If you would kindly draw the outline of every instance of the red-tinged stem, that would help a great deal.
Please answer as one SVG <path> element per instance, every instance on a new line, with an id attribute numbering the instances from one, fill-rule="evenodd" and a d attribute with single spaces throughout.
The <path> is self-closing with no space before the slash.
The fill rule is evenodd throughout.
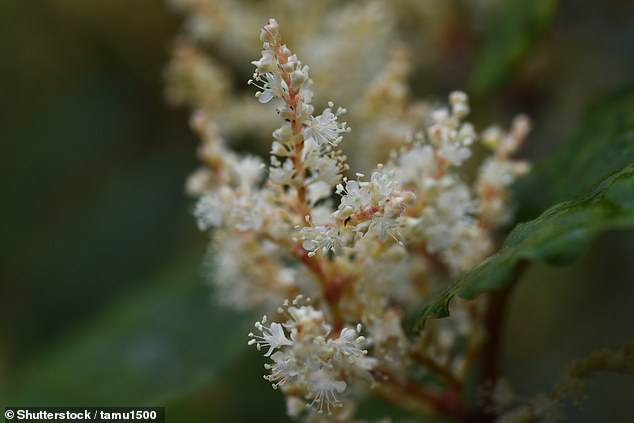
<path id="1" fill-rule="evenodd" d="M 456 378 L 451 372 L 441 366 L 437 364 L 422 353 L 411 353 L 411 358 L 430 370 L 442 380 L 449 388 L 459 391 L 462 389 L 462 385 L 461 381 Z"/>
<path id="2" fill-rule="evenodd" d="M 338 334 L 343 327 L 344 320 L 339 303 L 344 290 L 349 284 L 353 280 L 353 276 L 339 276 L 329 277 L 323 266 L 323 260 L 319 257 L 309 256 L 307 251 L 297 245 L 294 250 L 294 254 L 319 280 L 324 298 L 331 312 L 335 328 L 332 333 Z"/>
<path id="3" fill-rule="evenodd" d="M 508 287 L 502 290 L 493 292 L 489 294 L 489 302 L 484 319 L 484 323 L 487 330 L 487 338 L 480 352 L 480 356 L 482 357 L 480 375 L 480 386 L 490 385 L 496 383 L 499 377 L 501 364 L 503 332 L 508 302 L 512 289 L 521 276 L 528 267 L 529 263 L 526 259 L 516 264 L 513 281 Z M 492 423 L 497 417 L 494 412 L 489 411 L 491 405 L 489 400 L 472 411 L 462 421 L 466 423 Z"/>
<path id="4" fill-rule="evenodd" d="M 385 398 L 400 406 L 410 406 L 407 408 L 416 408 L 416 411 L 426 416 L 443 416 L 455 419 L 461 421 L 467 413 L 462 404 L 462 398 L 460 390 L 452 389 L 448 389 L 441 391 L 431 390 L 410 381 L 403 381 L 398 379 L 389 371 L 385 369 L 377 369 L 373 372 L 376 379 L 388 386 L 381 393 Z"/>
<path id="5" fill-rule="evenodd" d="M 295 246 L 294 253 L 295 256 L 313 273 L 321 280 L 326 280 L 326 275 L 324 270 L 319 260 L 309 256 L 307 251 L 302 248 L 298 246 Z"/>
<path id="6" fill-rule="evenodd" d="M 436 166 L 435 170 L 432 176 L 435 179 L 439 179 L 444 175 L 446 162 L 444 158 L 442 158 L 438 153 L 436 149 L 434 152 L 434 159 Z"/>
<path id="7" fill-rule="evenodd" d="M 287 104 L 288 112 L 288 119 L 291 125 L 293 149 L 290 159 L 292 161 L 295 171 L 295 183 L 293 184 L 296 188 L 298 205 L 296 209 L 301 216 L 301 224 L 306 225 L 305 216 L 310 215 L 310 209 L 306 202 L 306 188 L 305 184 L 306 172 L 302 158 L 302 153 L 304 145 L 303 132 L 303 116 L 297 117 L 297 110 L 300 98 L 299 93 L 299 89 L 292 88 L 292 79 L 290 74 L 283 67 L 288 61 L 288 56 L 283 52 L 282 47 L 281 40 L 276 39 L 275 44 L 271 45 L 271 49 L 274 50 L 280 75 L 289 90 L 287 95 L 282 94 L 283 101 Z"/>
<path id="8" fill-rule="evenodd" d="M 529 263 L 527 260 L 522 260 L 516 265 L 512 282 L 508 287 L 503 290 L 490 293 L 490 302 L 485 317 L 484 323 L 487 330 L 487 338 L 482 350 L 481 355 L 483 359 L 482 363 L 480 379 L 482 383 L 495 382 L 499 376 L 499 372 L 502 342 L 503 328 L 506 319 L 506 311 L 510 294 L 515 284 L 528 267 Z"/>

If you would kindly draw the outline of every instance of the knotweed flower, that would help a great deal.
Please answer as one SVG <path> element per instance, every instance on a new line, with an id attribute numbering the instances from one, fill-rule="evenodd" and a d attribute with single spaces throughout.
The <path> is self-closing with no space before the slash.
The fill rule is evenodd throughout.
<path id="1" fill-rule="evenodd" d="M 367 394 L 382 396 L 403 406 L 422 401 L 435 413 L 445 407 L 434 387 L 429 393 L 411 375 L 428 373 L 441 386 L 454 394 L 461 387 L 486 335 L 483 323 L 487 300 L 453 301 L 453 318 L 430 323 L 423 332 L 407 336 L 403 328 L 404 319 L 432 292 L 446 285 L 450 278 L 476 265 L 494 250 L 494 230 L 510 218 L 508 186 L 529 167 L 526 163 L 511 159 L 527 134 L 529 127 L 526 117 L 517 118 L 508 132 L 493 126 L 480 135 L 466 119 L 470 109 L 467 95 L 459 90 L 450 94 L 448 105 L 421 110 L 405 96 L 406 55 L 393 54 L 369 96 L 389 91 L 387 98 L 413 113 L 386 113 L 383 120 L 403 131 L 390 133 L 391 154 L 367 173 L 348 174 L 348 159 L 341 149 L 352 130 L 342 118 L 347 110 L 330 103 L 320 112 L 316 111 L 310 70 L 284 42 L 276 19 L 270 19 L 260 32 L 263 49 L 250 82 L 260 103 L 271 103 L 279 116 L 278 128 L 272 131 L 269 167 L 256 157 L 238 155 L 226 147 L 218 126 L 202 111 L 191 122 L 204 141 L 199 153 L 205 167 L 193 174 L 188 183 L 189 191 L 200 198 L 194 212 L 201 230 L 211 230 L 214 282 L 223 301 L 241 309 L 261 309 L 270 314 L 258 321 L 248 343 L 263 351 L 267 361 L 265 379 L 286 395 L 289 414 L 296 416 L 305 412 L 309 421 L 320 412 L 340 421 L 351 421 L 356 399 Z M 479 147 L 492 153 L 483 161 L 474 180 L 467 179 L 462 167 Z M 369 118 L 367 125 L 374 132 L 376 122 Z M 413 115 L 420 119 L 412 125 Z"/>

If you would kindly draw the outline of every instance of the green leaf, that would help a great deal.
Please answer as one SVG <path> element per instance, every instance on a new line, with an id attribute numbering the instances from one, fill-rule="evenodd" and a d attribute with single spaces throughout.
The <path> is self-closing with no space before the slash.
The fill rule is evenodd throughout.
<path id="1" fill-rule="evenodd" d="M 612 227 L 631 226 L 611 215 L 609 205 L 613 203 L 621 207 L 631 219 L 632 207 L 632 183 L 618 179 L 605 196 L 598 189 L 630 169 L 634 160 L 634 86 L 591 106 L 577 132 L 561 150 L 533 169 L 530 175 L 516 183 L 515 194 L 520 205 L 519 220 L 534 220 L 517 226 L 508 237 L 500 251 L 457 279 L 453 284 L 428 303 L 423 311 L 421 323 L 428 317 L 440 317 L 448 315 L 448 304 L 455 295 L 471 298 L 484 291 L 503 288 L 510 283 L 519 263 L 524 260 L 541 260 L 551 264 L 563 264 L 574 260 L 591 240 L 601 232 Z M 560 202 L 537 218 L 541 211 L 556 203 Z M 588 194 L 594 183 L 604 181 Z M 592 197 L 597 203 L 587 202 Z M 560 203 L 572 199 L 576 201 Z"/>
<path id="2" fill-rule="evenodd" d="M 575 134 L 560 151 L 556 153 L 543 163 L 535 167 L 528 176 L 517 182 L 515 189 L 517 201 L 520 205 L 519 221 L 532 219 L 545 209 L 555 203 L 583 195 L 598 181 L 634 161 L 634 85 L 595 104 L 587 110 L 580 126 Z"/>
<path id="3" fill-rule="evenodd" d="M 507 237 L 501 250 L 458 278 L 446 289 L 431 301 L 423 311 L 419 327 L 423 324 L 425 319 L 449 316 L 449 303 L 453 297 L 472 298 L 483 292 L 502 289 L 508 286 L 513 279 L 513 275 L 522 261 L 539 261 L 557 265 L 569 263 L 578 257 L 592 239 L 602 232 L 610 229 L 634 227 L 634 164 L 630 164 L 621 170 L 609 176 L 599 184 L 584 198 L 557 204 L 532 221 L 520 224 Z"/>
<path id="4" fill-rule="evenodd" d="M 15 405 L 130 405 L 163 405 L 169 401 L 211 385 L 246 345 L 248 328 L 243 325 L 238 315 L 213 307 L 208 288 L 202 284 L 198 275 L 200 265 L 197 260 L 190 260 L 163 275 L 142 291 L 129 293 L 119 302 L 86 324 L 73 335 L 61 340 L 52 350 L 43 352 L 26 370 L 17 375 L 13 391 L 5 403 Z"/>
<path id="5" fill-rule="evenodd" d="M 537 38 L 550 24 L 553 20 L 558 0 L 513 0 L 505 2 L 495 19 L 485 37 L 483 46 L 471 75 L 469 85 L 469 91 L 475 94 L 482 94 L 504 83 L 520 60 L 528 51 Z"/>

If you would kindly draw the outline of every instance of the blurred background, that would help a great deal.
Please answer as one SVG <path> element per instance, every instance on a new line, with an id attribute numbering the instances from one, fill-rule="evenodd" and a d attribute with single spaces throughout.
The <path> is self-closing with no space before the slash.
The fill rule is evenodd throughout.
<path id="1" fill-rule="evenodd" d="M 0 1 L 0 170 L 3 176 L 0 216 L 0 403 L 4 405 L 166 405 L 168 421 L 285 421 L 283 398 L 261 379 L 263 358 L 246 347 L 246 334 L 253 319 L 216 306 L 201 274 L 207 236 L 197 231 L 191 212 L 193 204 L 184 193 L 184 179 L 196 166 L 196 140 L 187 125 L 189 110 L 169 106 L 164 95 L 163 70 L 168 61 L 171 44 L 182 25 L 182 17 L 160 0 L 86 2 L 82 0 Z M 513 30 L 491 35 L 507 13 L 512 27 L 527 1 L 446 1 L 448 13 L 433 35 L 440 47 L 432 59 L 417 62 L 410 82 L 417 97 L 441 96 L 458 87 L 473 90 L 474 121 L 479 128 L 490 121 L 507 122 L 516 113 L 527 112 L 536 124 L 525 154 L 535 160 L 545 157 L 574 134 L 588 106 L 634 84 L 634 3 L 628 0 L 568 0 L 550 3 L 553 10 L 529 21 L 516 43 L 511 64 L 489 77 L 482 58 L 492 38 Z M 601 347 L 621 347 L 634 336 L 634 232 L 616 231 L 601 236 L 579 262 L 567 268 L 532 267 L 514 293 L 507 328 L 505 369 L 516 391 L 531 394 L 549 389 L 566 363 Z M 570 409 L 569 422 L 626 422 L 634 420 L 634 381 L 623 376 L 603 374 L 589 383 L 590 399 L 581 411 Z M 258 28 L 244 28 L 257 41 Z"/>

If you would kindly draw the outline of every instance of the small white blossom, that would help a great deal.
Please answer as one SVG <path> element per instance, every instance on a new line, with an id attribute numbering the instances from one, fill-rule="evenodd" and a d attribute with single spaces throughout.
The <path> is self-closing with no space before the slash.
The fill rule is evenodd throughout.
<path id="1" fill-rule="evenodd" d="M 194 210 L 194 216 L 196 217 L 199 229 L 204 230 L 211 228 L 218 227 L 222 225 L 228 213 L 230 212 L 233 199 L 231 192 L 227 189 L 215 193 L 207 194 L 200 198 Z"/>
<path id="2" fill-rule="evenodd" d="M 355 212 L 374 207 L 380 207 L 399 189 L 399 185 L 394 173 L 380 169 L 373 172 L 369 182 L 365 182 L 352 180 L 345 180 L 345 185 L 338 185 L 336 192 L 342 196 L 339 208 L 342 211 L 349 207 Z"/>
<path id="3" fill-rule="evenodd" d="M 269 177 L 271 181 L 277 184 L 282 185 L 290 185 L 293 183 L 293 179 L 295 170 L 293 163 L 290 159 L 285 159 L 283 163 L 278 160 L 275 156 L 271 156 L 271 166 L 269 170 Z"/>
<path id="4" fill-rule="evenodd" d="M 285 345 L 293 345 L 292 341 L 286 338 L 283 327 L 281 324 L 274 322 L 268 327 L 263 324 L 266 323 L 266 317 L 265 315 L 261 322 L 257 321 L 254 327 L 262 333 L 262 335 L 256 335 L 250 332 L 249 337 L 253 338 L 249 341 L 249 345 L 255 344 L 259 351 L 262 347 L 269 347 L 268 351 L 264 354 L 265 357 L 269 357 L 275 349 Z"/>
<path id="5" fill-rule="evenodd" d="M 282 98 L 288 94 L 288 87 L 285 81 L 280 76 L 278 73 L 267 72 L 263 74 L 257 74 L 250 84 L 260 87 L 261 91 L 256 92 L 256 97 L 260 103 L 267 103 L 274 98 Z"/>
<path id="6" fill-rule="evenodd" d="M 310 204 L 313 205 L 322 199 L 330 197 L 332 193 L 332 185 L 325 181 L 318 180 L 309 184 L 307 189 L 308 191 L 307 196 Z"/>
<path id="7" fill-rule="evenodd" d="M 236 162 L 235 171 L 237 174 L 240 181 L 240 185 L 245 189 L 251 189 L 257 187 L 262 178 L 265 167 L 264 163 L 259 158 L 252 156 L 247 156 Z"/>
<path id="8" fill-rule="evenodd" d="M 336 358 L 341 359 L 351 357 L 360 357 L 368 353 L 364 348 L 367 342 L 365 338 L 359 334 L 360 327 L 355 329 L 351 328 L 343 328 L 340 334 L 337 338 L 328 341 L 334 348 Z"/>
<path id="9" fill-rule="evenodd" d="M 344 391 L 346 387 L 346 382 L 334 379 L 325 369 L 321 369 L 313 373 L 312 373 L 308 381 L 308 397 L 312 399 L 311 406 L 317 411 L 321 413 L 325 411 L 330 414 L 333 408 L 341 407 L 342 403 L 337 398 L 336 393 L 340 393 Z"/>
<path id="10" fill-rule="evenodd" d="M 335 186 L 340 180 L 343 167 L 340 162 L 340 158 L 333 152 L 315 145 L 313 138 L 306 141 L 303 153 L 303 158 L 305 167 L 311 170 L 312 174 L 306 181 L 307 185 L 320 181 L 325 182 L 331 188 Z"/>
<path id="11" fill-rule="evenodd" d="M 212 184 L 212 174 L 208 169 L 204 168 L 198 169 L 189 176 L 186 182 L 186 191 L 188 195 L 193 196 L 203 196 L 209 189 Z"/>
<path id="12" fill-rule="evenodd" d="M 402 244 L 403 237 L 400 230 L 403 226 L 401 221 L 393 216 L 384 214 L 375 214 L 371 219 L 370 224 L 368 228 L 368 232 L 373 233 L 377 238 L 383 242 L 386 242 L 390 238 L 394 239 L 397 243 Z"/>
<path id="13" fill-rule="evenodd" d="M 259 60 L 250 62 L 257 68 L 258 74 L 262 74 L 271 73 L 275 71 L 277 65 L 275 57 L 274 52 L 267 50 L 262 50 L 262 56 Z"/>
<path id="14" fill-rule="evenodd" d="M 306 227 L 302 227 L 299 232 L 299 237 L 302 241 L 302 247 L 308 252 L 309 256 L 313 256 L 320 251 L 325 254 L 331 251 L 335 253 L 339 252 L 345 243 L 344 239 L 340 234 L 338 228 L 331 226 L 308 226 Z"/>
<path id="15" fill-rule="evenodd" d="M 285 351 L 278 351 L 271 355 L 272 364 L 265 364 L 265 369 L 270 370 L 270 374 L 265 376 L 265 380 L 271 382 L 274 389 L 277 389 L 288 382 L 292 382 L 301 374 L 302 370 L 298 365 L 298 362 L 292 350 Z"/>
<path id="16" fill-rule="evenodd" d="M 402 185 L 409 184 L 422 185 L 422 179 L 428 178 L 436 172 L 436 163 L 434 159 L 434 150 L 432 146 L 428 144 L 418 144 L 399 155 L 394 169 L 396 178 Z"/>
<path id="17" fill-rule="evenodd" d="M 349 132 L 349 128 L 346 126 L 346 122 L 339 122 L 338 118 L 341 114 L 345 113 L 345 109 L 339 108 L 334 114 L 331 109 L 333 103 L 330 103 L 330 107 L 324 109 L 321 115 L 315 117 L 311 117 L 306 124 L 306 128 L 304 130 L 304 137 L 306 140 L 310 139 L 314 139 L 319 145 L 328 144 L 335 146 L 341 142 L 342 138 L 341 133 Z"/>
<path id="18" fill-rule="evenodd" d="M 231 223 L 234 225 L 237 230 L 241 232 L 250 231 L 257 231 L 261 229 L 264 222 L 265 214 L 261 212 L 267 209 L 267 205 L 261 194 L 257 193 L 256 194 L 244 195 L 238 196 L 231 205 L 231 209 L 229 214 Z"/>
<path id="19" fill-rule="evenodd" d="M 297 328 L 297 326 L 305 326 L 307 327 L 315 325 L 321 326 L 325 318 L 323 312 L 314 308 L 311 306 L 304 306 L 298 307 L 292 306 L 288 308 L 288 312 L 292 319 L 292 321 L 287 322 L 287 326 L 294 328 Z"/>
<path id="20" fill-rule="evenodd" d="M 367 183 L 365 183 L 353 180 L 344 180 L 344 185 L 338 185 L 336 192 L 342 196 L 340 203 L 339 209 L 342 210 L 349 208 L 355 211 L 368 207 L 371 202 L 371 195 Z"/>

